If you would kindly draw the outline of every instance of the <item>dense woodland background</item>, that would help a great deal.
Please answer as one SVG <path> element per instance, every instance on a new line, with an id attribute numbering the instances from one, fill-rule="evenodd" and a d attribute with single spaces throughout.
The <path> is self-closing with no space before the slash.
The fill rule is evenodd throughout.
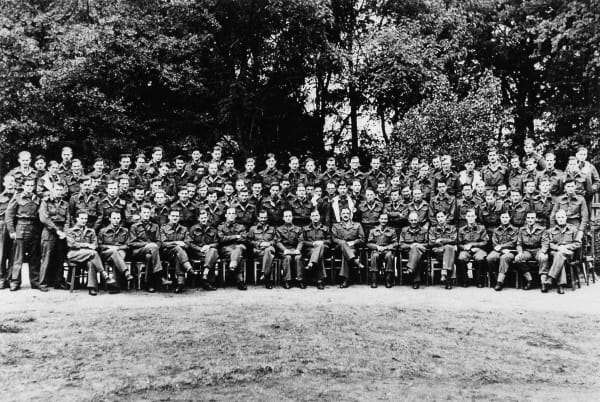
<path id="1" fill-rule="evenodd" d="M 71 145 L 86 162 L 101 154 L 115 160 L 118 153 L 162 144 L 170 155 L 198 146 L 205 151 L 217 141 L 239 157 L 276 150 L 282 158 L 290 154 L 316 156 L 355 153 L 429 157 L 438 151 L 449 152 L 460 162 L 473 157 L 484 160 L 484 146 L 494 143 L 508 151 L 521 149 L 524 137 L 534 137 L 545 149 L 554 148 L 563 158 L 576 143 L 590 146 L 594 157 L 598 154 L 600 131 L 600 1 L 511 0 L 449 1 L 433 0 L 208 0 L 182 1 L 130 0 L 1 0 L 0 13 L 0 166 L 15 165 L 15 151 L 25 148 L 58 158 L 60 146 Z"/>

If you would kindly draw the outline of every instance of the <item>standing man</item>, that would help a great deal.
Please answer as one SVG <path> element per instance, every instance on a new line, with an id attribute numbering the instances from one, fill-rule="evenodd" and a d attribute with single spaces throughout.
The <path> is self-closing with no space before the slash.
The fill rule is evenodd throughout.
<path id="1" fill-rule="evenodd" d="M 12 256 L 13 240 L 10 238 L 5 219 L 5 213 L 10 201 L 14 197 L 16 183 L 13 176 L 9 175 L 5 175 L 3 181 L 3 185 L 4 191 L 0 195 L 0 289 L 4 289 L 9 287 L 12 263 Z"/>
<path id="2" fill-rule="evenodd" d="M 262 210 L 258 212 L 258 223 L 249 229 L 247 240 L 253 246 L 253 257 L 262 260 L 261 269 L 262 271 L 260 280 L 263 281 L 267 289 L 272 289 L 272 284 L 271 277 L 273 260 L 275 255 L 276 233 L 276 228 L 268 224 L 268 215 L 266 211 Z"/>
<path id="3" fill-rule="evenodd" d="M 28 255 L 29 275 L 32 289 L 37 289 L 39 286 L 40 264 L 40 238 L 41 230 L 39 222 L 39 209 L 41 201 L 34 193 L 35 183 L 35 178 L 28 177 L 23 180 L 22 192 L 15 195 L 9 202 L 5 214 L 6 223 L 10 238 L 14 240 L 13 253 L 14 260 L 12 268 L 10 283 L 10 290 L 15 291 L 19 289 L 21 284 L 21 271 L 23 260 L 26 254 Z"/>
<path id="4" fill-rule="evenodd" d="M 39 212 L 39 218 L 43 228 L 41 239 L 41 252 L 40 291 L 47 292 L 49 286 L 53 286 L 57 289 L 67 289 L 69 288 L 64 279 L 63 274 L 63 265 L 66 259 L 67 251 L 66 230 L 70 221 L 69 204 L 62 197 L 65 188 L 62 182 L 55 182 L 50 188 L 49 196 L 47 200 L 41 201 Z"/>
<path id="5" fill-rule="evenodd" d="M 323 280 L 326 276 L 323 258 L 331 242 L 331 237 L 329 228 L 322 224 L 320 220 L 320 215 L 317 210 L 313 210 L 310 215 L 311 223 L 303 228 L 301 238 L 306 255 L 310 259 L 305 270 L 311 271 L 315 268 L 317 283 L 317 289 L 324 290 L 324 285 Z"/>
<path id="6" fill-rule="evenodd" d="M 377 288 L 378 272 L 384 260 L 385 262 L 385 285 L 387 289 L 393 287 L 394 273 L 394 250 L 396 250 L 398 243 L 398 237 L 396 232 L 393 228 L 388 226 L 388 217 L 386 213 L 382 213 L 379 217 L 379 225 L 370 231 L 367 242 L 367 247 L 372 250 L 370 271 L 371 273 L 371 288 Z"/>
<path id="7" fill-rule="evenodd" d="M 354 264 L 360 271 L 365 268 L 356 254 L 356 250 L 364 244 L 365 238 L 363 227 L 359 223 L 351 221 L 351 214 L 349 208 L 343 208 L 341 211 L 341 222 L 332 224 L 332 240 L 338 247 L 341 251 L 343 256 L 340 276 L 345 278 L 339 288 L 348 288 L 350 284 L 350 263 Z"/>

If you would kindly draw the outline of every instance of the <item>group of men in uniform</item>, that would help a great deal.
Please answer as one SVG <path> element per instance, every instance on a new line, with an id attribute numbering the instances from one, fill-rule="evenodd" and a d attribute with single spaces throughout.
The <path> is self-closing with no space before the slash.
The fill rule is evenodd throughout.
<path id="1" fill-rule="evenodd" d="M 524 290 L 532 287 L 531 266 L 537 264 L 543 293 L 555 284 L 560 294 L 567 282 L 565 267 L 580 250 L 589 219 L 589 202 L 598 195 L 600 179 L 583 146 L 569 160 L 564 172 L 555 168 L 556 156 L 549 152 L 543 157 L 535 152 L 532 140 L 526 140 L 523 157 L 511 155 L 509 167 L 501 163 L 496 149 L 488 152 L 488 164 L 477 170 L 472 160 L 459 172 L 453 169 L 451 156 L 444 155 L 429 162 L 413 158 L 406 170 L 400 158 L 384 168 L 379 157 L 371 157 L 369 171 L 361 170 L 359 157 L 350 157 L 348 170 L 339 170 L 335 158 L 329 158 L 321 171 L 313 159 L 291 157 L 286 174 L 279 169 L 275 154 L 266 154 L 264 170 L 256 171 L 256 158 L 246 157 L 243 170 L 237 171 L 234 157 L 223 157 L 222 148 L 215 145 L 207 162 L 197 149 L 188 158 L 178 154 L 171 163 L 165 161 L 163 148 L 154 147 L 149 160 L 143 155 L 122 154 L 115 169 L 108 171 L 102 158 L 96 159 L 88 173 L 69 147 L 62 149 L 60 161 L 36 157 L 32 167 L 31 153 L 23 151 L 18 154 L 18 166 L 5 175 L 0 200 L 0 288 L 20 289 L 22 263 L 28 262 L 31 287 L 46 292 L 50 287 L 67 288 L 63 265 L 86 266 L 89 294 L 98 294 L 98 275 L 111 291 L 118 291 L 120 282 L 134 279 L 130 261 L 144 263 L 146 288 L 150 293 L 175 281 L 175 292 L 184 292 L 187 277 L 199 277 L 204 289 L 214 290 L 217 264 L 221 260 L 240 290 L 245 290 L 246 260 L 251 259 L 261 264 L 260 279 L 268 289 L 273 287 L 275 258 L 281 260 L 283 288 L 305 287 L 310 276 L 322 290 L 326 276 L 325 258 L 338 256 L 341 261 L 341 288 L 349 287 L 352 268 L 363 270 L 368 265 L 370 285 L 377 288 L 380 273 L 384 274 L 386 288 L 394 285 L 398 271 L 410 277 L 413 288 L 420 288 L 426 253 L 440 263 L 442 284 L 449 290 L 454 285 L 483 287 L 485 279 L 490 277 L 498 291 L 502 289 L 508 271 L 515 268 L 524 278 Z"/>

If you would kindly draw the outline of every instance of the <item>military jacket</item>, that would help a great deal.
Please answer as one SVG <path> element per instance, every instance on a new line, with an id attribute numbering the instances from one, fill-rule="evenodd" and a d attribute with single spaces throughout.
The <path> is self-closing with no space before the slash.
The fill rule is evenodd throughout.
<path id="1" fill-rule="evenodd" d="M 67 240 L 67 244 L 69 249 L 76 250 L 82 248 L 83 244 L 82 243 L 92 244 L 97 246 L 98 243 L 96 234 L 94 230 L 88 227 L 73 226 L 67 230 L 66 234 Z"/>
<path id="2" fill-rule="evenodd" d="M 561 196 L 556 199 L 554 207 L 551 213 L 550 220 L 551 227 L 555 225 L 555 215 L 560 210 L 566 211 L 567 218 L 568 222 L 573 221 L 579 221 L 579 230 L 584 230 L 584 229 L 589 221 L 589 214 L 586 202 L 582 196 L 574 195 L 570 197 L 566 195 Z"/>
<path id="3" fill-rule="evenodd" d="M 495 229 L 492 235 L 492 247 L 501 246 L 502 249 L 514 249 L 516 246 L 518 234 L 519 230 L 515 227 L 509 224 L 510 225 L 502 225 Z"/>
<path id="4" fill-rule="evenodd" d="M 457 241 L 457 228 L 453 225 L 446 224 L 443 226 L 436 224 L 435 226 L 431 226 L 428 233 L 429 245 L 433 247 L 438 247 L 446 245 L 455 245 Z"/>
<path id="5" fill-rule="evenodd" d="M 333 224 L 331 231 L 332 237 L 332 241 L 337 244 L 341 244 L 347 241 L 358 241 L 364 244 L 365 238 L 364 231 L 362 225 L 356 222 L 349 221 L 348 223 L 341 222 Z"/>
<path id="6" fill-rule="evenodd" d="M 276 237 L 278 240 L 278 244 L 279 249 L 283 252 L 287 249 L 294 249 L 301 250 L 302 246 L 301 235 L 303 229 L 299 227 L 292 224 L 285 224 L 280 226 L 276 230 Z"/>
<path id="7" fill-rule="evenodd" d="M 303 227 L 301 235 L 301 241 L 307 246 L 312 247 L 314 241 L 323 241 L 325 244 L 329 244 L 331 240 L 331 236 L 329 228 L 324 225 L 320 223 L 313 225 L 312 223 Z"/>
<path id="8" fill-rule="evenodd" d="M 184 226 L 189 228 L 195 224 L 197 220 L 198 214 L 198 207 L 189 199 L 185 204 L 182 200 L 178 200 L 171 204 L 171 209 L 176 208 L 180 209 L 180 219 L 179 223 Z"/>
<path id="9" fill-rule="evenodd" d="M 198 224 L 191 227 L 189 231 L 190 243 L 190 247 L 196 251 L 200 251 L 201 247 L 205 245 L 215 248 L 218 246 L 218 238 L 217 229 L 209 225 L 204 225 Z"/>
<path id="10" fill-rule="evenodd" d="M 519 251 L 524 250 L 536 250 L 542 248 L 542 240 L 545 232 L 545 228 L 539 225 L 535 224 L 530 229 L 528 226 L 524 226 L 519 229 L 517 239 L 517 247 Z"/>
<path id="11" fill-rule="evenodd" d="M 170 223 L 161 226 L 159 230 L 159 240 L 161 244 L 161 247 L 170 248 L 175 246 L 174 242 L 181 241 L 185 242 L 185 248 L 189 247 L 190 238 L 189 237 L 188 230 L 185 226 L 178 224 L 175 225 Z"/>
<path id="12" fill-rule="evenodd" d="M 486 246 L 489 241 L 489 237 L 484 225 L 475 224 L 471 226 L 466 225 L 458 230 L 458 242 L 460 246 L 470 243 L 474 246 L 472 247 L 482 248 Z"/>
<path id="13" fill-rule="evenodd" d="M 543 239 L 543 246 L 547 246 L 551 250 L 557 250 L 559 246 L 563 246 L 568 245 L 570 249 L 574 250 L 581 247 L 581 239 L 580 232 L 576 226 L 569 224 L 567 224 L 563 227 L 556 225 L 545 231 L 545 242 Z"/>
<path id="14" fill-rule="evenodd" d="M 384 204 L 380 201 L 376 200 L 370 203 L 365 200 L 358 205 L 358 209 L 360 212 L 360 219 L 363 224 L 370 225 L 377 224 L 379 217 L 384 209 Z"/>
<path id="15" fill-rule="evenodd" d="M 410 245 L 414 243 L 427 244 L 428 242 L 428 229 L 425 227 L 417 225 L 416 227 L 407 226 L 403 228 L 400 234 L 399 239 L 400 244 L 402 248 L 409 248 Z"/>
<path id="16" fill-rule="evenodd" d="M 61 199 L 48 199 L 41 202 L 39 210 L 39 219 L 42 224 L 49 229 L 55 231 L 69 224 L 70 221 L 69 206 L 67 202 Z"/>
<path id="17" fill-rule="evenodd" d="M 455 218 L 456 210 L 456 201 L 455 197 L 447 194 L 442 197 L 439 193 L 431 199 L 429 207 L 429 220 L 432 225 L 435 225 L 437 221 L 436 216 L 438 212 L 442 211 L 446 213 L 448 222 L 453 223 Z"/>
<path id="18" fill-rule="evenodd" d="M 255 249 L 261 249 L 260 243 L 265 242 L 269 242 L 272 247 L 277 243 L 276 234 L 276 228 L 270 225 L 257 224 L 251 227 L 250 228 L 247 235 L 247 238 L 254 248 Z"/>
<path id="19" fill-rule="evenodd" d="M 219 242 L 221 243 L 221 246 L 225 246 L 235 244 L 242 244 L 246 241 L 247 233 L 245 228 L 242 224 L 223 222 L 217 229 Z M 234 237 L 238 235 L 242 236 L 240 240 Z"/>
<path id="20" fill-rule="evenodd" d="M 132 225 L 129 231 L 129 237 L 128 242 L 131 248 L 139 248 L 144 246 L 149 243 L 159 243 L 159 225 L 150 221 L 142 221 L 140 220 Z"/>
<path id="21" fill-rule="evenodd" d="M 367 242 L 367 246 L 372 249 L 374 249 L 378 246 L 383 246 L 390 250 L 394 249 L 398 244 L 398 238 L 395 229 L 389 226 L 383 227 L 380 225 L 370 230 Z"/>
<path id="22" fill-rule="evenodd" d="M 506 168 L 500 164 L 495 165 L 497 166 L 493 166 L 488 165 L 484 166 L 481 170 L 481 177 L 485 184 L 486 188 L 490 188 L 496 190 L 500 184 L 505 184 L 507 172 Z"/>
<path id="23" fill-rule="evenodd" d="M 99 230 L 98 236 L 98 242 L 101 249 L 103 245 L 106 246 L 119 246 L 120 249 L 125 250 L 128 248 L 129 231 L 125 228 L 121 226 L 116 227 L 116 228 L 111 225 L 109 225 Z"/>
<path id="24" fill-rule="evenodd" d="M 39 210 L 41 199 L 34 194 L 25 195 L 23 192 L 17 194 L 9 201 L 5 213 L 5 221 L 9 233 L 16 233 L 18 240 L 24 235 L 21 230 L 17 231 L 16 224 L 18 220 L 26 220 L 30 221 L 34 224 L 39 221 Z"/>

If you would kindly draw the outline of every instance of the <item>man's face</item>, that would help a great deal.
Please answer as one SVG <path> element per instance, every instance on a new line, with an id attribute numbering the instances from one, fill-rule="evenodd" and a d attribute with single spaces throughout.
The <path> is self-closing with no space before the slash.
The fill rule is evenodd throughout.
<path id="1" fill-rule="evenodd" d="M 201 156 L 201 154 L 199 150 L 194 150 L 191 155 L 192 159 L 194 162 L 198 162 L 200 160 Z"/>
<path id="2" fill-rule="evenodd" d="M 436 157 L 437 158 L 433 158 L 432 163 L 433 167 L 437 169 L 440 168 L 441 164 L 441 162 L 440 158 Z"/>
<path id="3" fill-rule="evenodd" d="M 130 168 L 131 162 L 131 158 L 127 157 L 124 157 L 120 159 L 120 165 L 123 170 L 127 170 Z"/>
<path id="4" fill-rule="evenodd" d="M 206 186 L 202 186 L 198 188 L 198 195 L 202 198 L 203 198 L 207 197 L 208 191 L 208 187 Z"/>
<path id="5" fill-rule="evenodd" d="M 212 152 L 212 156 L 213 160 L 219 161 L 221 159 L 222 155 L 222 151 L 219 149 L 214 149 Z"/>
<path id="6" fill-rule="evenodd" d="M 335 184 L 331 183 L 328 183 L 326 187 L 326 190 L 328 194 L 332 195 L 336 193 L 336 189 Z"/>
<path id="7" fill-rule="evenodd" d="M 46 163 L 43 159 L 39 159 L 35 162 L 34 166 L 38 171 L 42 171 L 46 169 Z"/>
<path id="8" fill-rule="evenodd" d="M 404 187 L 402 190 L 402 195 L 404 199 L 410 199 L 411 197 L 411 191 L 409 187 Z"/>
<path id="9" fill-rule="evenodd" d="M 118 186 L 120 191 L 123 192 L 127 192 L 129 188 L 129 179 L 120 179 L 119 182 Z"/>
<path id="10" fill-rule="evenodd" d="M 350 166 L 352 170 L 357 170 L 359 167 L 359 159 L 357 158 L 352 158 L 350 162 Z"/>
<path id="11" fill-rule="evenodd" d="M 180 216 L 179 211 L 171 211 L 168 216 L 169 222 L 171 224 L 176 224 L 179 222 Z"/>
<path id="12" fill-rule="evenodd" d="M 242 203 L 246 203 L 248 201 L 249 197 L 249 195 L 247 191 L 243 191 L 239 193 L 239 199 Z"/>
<path id="13" fill-rule="evenodd" d="M 169 169 L 167 165 L 161 165 L 159 168 L 159 174 L 162 176 L 166 176 L 168 173 Z"/>
<path id="14" fill-rule="evenodd" d="M 185 202 L 186 201 L 188 200 L 189 196 L 188 192 L 186 188 L 185 188 L 183 189 L 182 189 L 178 192 L 178 196 L 180 200 Z"/>
<path id="15" fill-rule="evenodd" d="M 497 162 L 498 158 L 498 156 L 496 152 L 489 152 L 488 155 L 488 161 L 493 164 Z"/>
<path id="16" fill-rule="evenodd" d="M 400 178 L 397 176 L 393 176 L 390 182 L 392 187 L 399 187 L 400 185 Z"/>
<path id="17" fill-rule="evenodd" d="M 245 185 L 243 181 L 236 181 L 235 186 L 236 192 L 238 193 L 242 191 L 245 187 Z"/>
<path id="18" fill-rule="evenodd" d="M 299 198 L 304 199 L 306 196 L 306 188 L 302 186 L 298 186 L 296 190 L 296 193 Z"/>
<path id="19" fill-rule="evenodd" d="M 145 169 L 146 165 L 146 159 L 143 157 L 138 157 L 136 160 L 136 166 L 141 169 Z"/>
<path id="20" fill-rule="evenodd" d="M 412 195 L 413 193 L 413 199 L 415 202 L 419 202 L 422 201 L 423 198 L 423 194 L 421 190 L 419 189 L 414 189 Z"/>
<path id="21" fill-rule="evenodd" d="M 559 210 L 559 212 L 557 212 L 555 218 L 558 225 L 562 226 L 566 224 L 567 222 L 566 212 L 563 210 Z"/>
<path id="22" fill-rule="evenodd" d="M 512 191 L 510 196 L 511 200 L 512 203 L 515 204 L 519 202 L 520 202 L 521 198 L 521 194 L 519 192 L 513 191 Z"/>
<path id="23" fill-rule="evenodd" d="M 507 194 L 508 190 L 506 186 L 502 185 L 503 186 L 498 186 L 498 195 L 502 198 L 504 198 Z"/>
<path id="24" fill-rule="evenodd" d="M 290 169 L 295 171 L 296 170 L 298 169 L 299 165 L 299 163 L 297 159 L 292 159 L 289 164 Z"/>
<path id="25" fill-rule="evenodd" d="M 151 183 L 151 189 L 153 193 L 156 193 L 159 189 L 160 191 L 161 186 L 161 182 L 159 181 L 155 181 Z"/>
<path id="26" fill-rule="evenodd" d="M 534 152 L 534 148 L 533 144 L 528 142 L 529 143 L 524 144 L 524 152 L 528 155 Z"/>
<path id="27" fill-rule="evenodd" d="M 526 217 L 526 221 L 527 225 L 532 226 L 536 223 L 536 214 L 534 213 L 528 213 Z"/>
<path id="28" fill-rule="evenodd" d="M 54 176 L 58 174 L 58 170 L 59 170 L 58 164 L 54 163 L 52 163 L 51 165 L 50 163 L 48 170 L 50 174 L 50 175 Z"/>
<path id="29" fill-rule="evenodd" d="M 468 211 L 465 217 L 468 224 L 472 224 L 471 225 L 475 223 L 476 217 L 474 211 Z"/>
<path id="30" fill-rule="evenodd" d="M 278 198 L 280 193 L 280 190 L 278 186 L 271 186 L 270 191 L 270 193 L 271 197 Z"/>
<path id="31" fill-rule="evenodd" d="M 380 167 L 380 160 L 377 158 L 373 158 L 371 162 L 371 166 L 373 170 L 378 170 Z"/>
<path id="32" fill-rule="evenodd" d="M 52 186 L 51 191 L 51 196 L 53 199 L 57 199 L 61 197 L 62 196 L 64 191 L 64 187 L 62 185 L 56 184 Z"/>
<path id="33" fill-rule="evenodd" d="M 273 169 L 275 167 L 276 163 L 276 162 L 275 158 L 270 158 L 266 160 L 266 164 L 268 169 Z"/>
<path id="34" fill-rule="evenodd" d="M 91 185 L 91 180 L 86 180 L 82 182 L 80 186 L 82 192 L 83 191 L 85 193 L 89 192 L 91 189 L 92 183 Z"/>
<path id="35" fill-rule="evenodd" d="M 186 187 L 188 193 L 188 197 L 191 198 L 195 196 L 196 192 L 196 186 L 192 183 L 188 183 Z"/>
<path id="36" fill-rule="evenodd" d="M 409 224 L 414 227 L 415 226 L 418 224 L 418 216 L 415 214 L 410 214 L 408 218 Z"/>
<path id="37" fill-rule="evenodd" d="M 63 151 L 62 149 L 61 157 L 63 161 L 67 162 L 72 160 L 72 155 L 73 157 L 72 150 L 70 149 L 64 149 Z"/>
<path id="38" fill-rule="evenodd" d="M 100 184 L 101 180 L 98 178 L 92 178 L 91 184 L 92 184 L 91 186 L 93 190 L 97 189 Z"/>
<path id="39" fill-rule="evenodd" d="M 107 186 L 106 191 L 109 197 L 114 197 L 117 195 L 118 191 L 118 187 L 116 183 L 112 183 L 108 185 Z"/>
<path id="40" fill-rule="evenodd" d="M 569 195 L 573 195 L 575 192 L 575 185 L 573 182 L 569 182 L 565 185 L 564 190 L 565 188 L 565 193 Z"/>
<path id="41" fill-rule="evenodd" d="M 447 159 L 445 159 L 441 162 L 441 166 L 444 171 L 450 171 L 451 167 L 451 161 Z"/>
<path id="42" fill-rule="evenodd" d="M 21 167 L 22 166 L 26 167 L 30 166 L 31 160 L 31 156 L 27 154 L 23 154 L 25 155 L 20 156 L 18 161 Z"/>
<path id="43" fill-rule="evenodd" d="M 320 216 L 319 212 L 315 210 L 316 211 L 312 211 L 310 217 L 312 223 L 315 224 L 319 223 L 320 221 Z"/>
<path id="44" fill-rule="evenodd" d="M 322 194 L 322 189 L 321 187 L 317 187 L 315 188 L 313 193 L 315 197 L 320 198 L 321 198 Z"/>
<path id="45" fill-rule="evenodd" d="M 444 225 L 446 222 L 447 218 L 446 214 L 442 212 L 438 212 L 436 216 L 436 219 L 439 225 Z"/>
<path id="46" fill-rule="evenodd" d="M 78 226 L 82 227 L 86 225 L 88 220 L 88 215 L 86 214 L 79 214 L 76 219 L 76 222 Z"/>
<path id="47" fill-rule="evenodd" d="M 542 194 L 546 194 L 549 193 L 551 185 L 550 186 L 550 182 L 546 181 L 541 181 L 539 187 L 540 191 Z"/>
<path id="48" fill-rule="evenodd" d="M 312 161 L 307 161 L 305 165 L 305 170 L 310 173 L 313 173 L 315 170 L 315 163 Z"/>
<path id="49" fill-rule="evenodd" d="M 548 169 L 554 169 L 556 160 L 555 156 L 551 154 L 547 155 L 546 155 L 545 159 L 547 166 Z"/>
<path id="50" fill-rule="evenodd" d="M 429 174 L 429 167 L 426 165 L 425 165 L 420 169 L 419 173 L 420 177 L 424 178 L 428 176 Z"/>
<path id="51" fill-rule="evenodd" d="M 579 172 L 579 168 L 577 162 L 578 161 L 574 159 L 570 159 L 567 166 L 567 170 L 571 172 L 575 173 Z"/>
<path id="52" fill-rule="evenodd" d="M 103 161 L 96 161 L 93 166 L 93 169 L 98 172 L 102 172 L 104 168 L 104 164 Z"/>
<path id="53" fill-rule="evenodd" d="M 386 226 L 388 222 L 388 218 L 387 214 L 381 214 L 378 220 L 380 225 L 382 226 Z"/>
<path id="54" fill-rule="evenodd" d="M 519 169 L 520 167 L 520 160 L 517 158 L 512 158 L 510 162 L 513 169 Z"/>
<path id="55" fill-rule="evenodd" d="M 392 193 L 391 191 L 390 197 L 391 201 L 395 202 L 394 203 L 398 202 L 399 198 L 400 198 L 399 193 L 398 191 L 393 191 Z"/>
<path id="56" fill-rule="evenodd" d="M 350 217 L 350 213 L 349 209 L 345 208 L 343 208 L 340 214 L 341 217 L 344 222 L 345 222 L 349 221 Z"/>
<path id="57" fill-rule="evenodd" d="M 369 189 L 370 190 L 367 190 L 365 195 L 368 202 L 370 202 L 374 201 L 375 197 L 375 195 L 373 191 Z"/>
<path id="58" fill-rule="evenodd" d="M 475 186 L 475 190 L 480 194 L 485 190 L 485 186 L 484 182 L 480 181 L 478 181 Z"/>
<path id="59" fill-rule="evenodd" d="M 116 226 L 117 226 L 120 224 L 121 220 L 121 215 L 118 213 L 111 213 L 110 217 L 110 221 L 111 225 Z"/>
<path id="60" fill-rule="evenodd" d="M 155 161 L 161 161 L 163 156 L 163 154 L 161 150 L 158 150 L 152 153 L 152 159 Z"/>
<path id="61" fill-rule="evenodd" d="M 34 181 L 30 180 L 26 180 L 23 185 L 23 192 L 27 194 L 32 194 L 35 186 Z"/>
<path id="62" fill-rule="evenodd" d="M 182 171 L 183 170 L 185 166 L 185 162 L 183 160 L 179 159 L 178 158 L 175 162 L 175 166 L 178 171 Z"/>
<path id="63" fill-rule="evenodd" d="M 142 208 L 140 212 L 140 216 L 141 220 L 146 221 L 150 219 L 151 214 L 151 210 L 148 208 Z"/>
<path id="64" fill-rule="evenodd" d="M 134 199 L 138 202 L 143 200 L 144 196 L 144 190 L 142 189 L 136 189 L 134 192 Z"/>
<path id="65" fill-rule="evenodd" d="M 335 168 L 335 161 L 333 160 L 327 160 L 326 165 L 327 170 L 334 170 Z"/>
<path id="66" fill-rule="evenodd" d="M 510 222 L 510 217 L 508 213 L 502 213 L 500 217 L 501 223 L 503 225 L 508 225 Z"/>
<path id="67" fill-rule="evenodd" d="M 266 224 L 268 218 L 268 214 L 265 212 L 263 212 L 259 214 L 258 219 L 259 224 Z"/>
<path id="68" fill-rule="evenodd" d="M 536 162 L 533 160 L 527 160 L 526 163 L 526 169 L 531 172 L 535 170 L 536 166 Z"/>
<path id="69" fill-rule="evenodd" d="M 225 194 L 227 197 L 231 196 L 234 192 L 234 188 L 230 185 L 229 184 L 225 186 L 224 186 L 223 190 Z"/>
<path id="70" fill-rule="evenodd" d="M 12 191 L 16 187 L 16 183 L 14 177 L 12 176 L 6 176 L 3 181 L 4 188 L 7 190 Z"/>
<path id="71" fill-rule="evenodd" d="M 493 205 L 495 203 L 496 199 L 494 195 L 493 194 L 489 194 L 485 196 L 486 203 L 490 205 Z"/>
<path id="72" fill-rule="evenodd" d="M 262 185 L 259 183 L 254 183 L 252 186 L 253 194 L 260 194 L 262 191 Z"/>
<path id="73" fill-rule="evenodd" d="M 280 184 L 281 188 L 279 189 L 282 191 L 288 190 L 290 186 L 290 184 L 289 180 L 282 180 Z"/>
<path id="74" fill-rule="evenodd" d="M 356 181 L 355 180 L 352 184 L 352 189 L 354 193 L 360 193 L 361 191 L 362 186 L 361 186 L 360 182 Z"/>
<path id="75" fill-rule="evenodd" d="M 255 162 L 252 160 L 248 160 L 245 165 L 245 168 L 247 172 L 251 172 L 254 171 L 255 167 Z"/>
<path id="76" fill-rule="evenodd" d="M 470 161 L 466 163 L 465 164 L 465 169 L 470 172 L 471 170 L 472 172 L 475 168 L 475 164 L 474 161 Z"/>
<path id="77" fill-rule="evenodd" d="M 418 171 L 419 165 L 419 164 L 418 160 L 412 160 L 410 166 L 411 170 L 416 171 Z"/>
<path id="78" fill-rule="evenodd" d="M 377 188 L 377 192 L 380 194 L 384 194 L 386 192 L 387 188 L 386 189 L 386 184 L 382 182 L 379 182 Z"/>
<path id="79" fill-rule="evenodd" d="M 206 225 L 208 222 L 208 216 L 206 212 L 201 212 L 199 216 L 199 223 L 203 225 Z"/>
<path id="80" fill-rule="evenodd" d="M 473 190 L 471 186 L 464 186 L 462 190 L 462 193 L 465 198 L 469 198 L 472 196 L 473 192 Z"/>
<path id="81" fill-rule="evenodd" d="M 293 216 L 291 211 L 285 211 L 283 215 L 283 219 L 286 224 L 291 224 L 293 219 Z"/>
<path id="82" fill-rule="evenodd" d="M 235 210 L 231 209 L 228 209 L 226 213 L 226 218 L 227 222 L 232 223 L 234 222 L 236 218 L 236 214 Z"/>
<path id="83" fill-rule="evenodd" d="M 347 193 L 347 187 L 344 183 L 344 185 L 340 184 L 338 187 L 338 193 L 345 196 Z M 334 192 L 335 194 L 335 191 Z"/>
<path id="84" fill-rule="evenodd" d="M 216 176 L 218 171 L 218 167 L 216 164 L 212 163 L 211 163 L 208 168 L 208 172 L 210 176 Z"/>
<path id="85" fill-rule="evenodd" d="M 447 186 L 445 182 L 439 182 L 437 187 L 439 195 L 440 194 L 446 194 L 447 188 Z"/>
<path id="86" fill-rule="evenodd" d="M 73 161 L 71 167 L 72 171 L 77 174 L 81 172 L 82 168 L 81 162 L 77 161 Z"/>
<path id="87" fill-rule="evenodd" d="M 578 161 L 583 162 L 587 160 L 588 155 L 588 151 L 584 149 L 580 149 L 576 154 L 576 157 Z"/>
<path id="88" fill-rule="evenodd" d="M 233 170 L 235 166 L 234 161 L 233 159 L 227 159 L 224 165 L 227 171 L 229 171 Z"/>
<path id="89" fill-rule="evenodd" d="M 533 194 L 535 191 L 535 182 L 527 182 L 524 189 L 527 194 Z"/>
<path id="90" fill-rule="evenodd" d="M 208 202 L 211 204 L 212 204 L 216 203 L 217 199 L 217 197 L 216 193 L 210 193 L 207 197 Z"/>
<path id="91" fill-rule="evenodd" d="M 163 192 L 157 192 L 155 195 L 155 202 L 156 204 L 161 206 L 165 204 L 166 200 L 165 195 Z"/>

